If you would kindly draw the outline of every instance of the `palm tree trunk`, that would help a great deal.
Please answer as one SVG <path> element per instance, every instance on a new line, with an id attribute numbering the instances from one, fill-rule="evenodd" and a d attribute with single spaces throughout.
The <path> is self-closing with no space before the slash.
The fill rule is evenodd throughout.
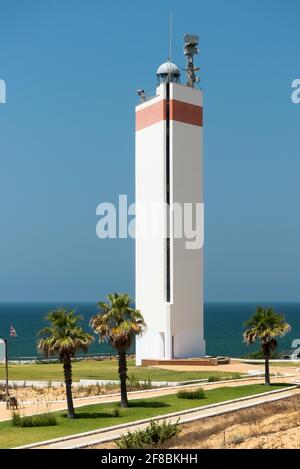
<path id="1" fill-rule="evenodd" d="M 269 362 L 269 355 L 267 354 L 265 354 L 265 384 L 266 386 L 270 386 L 270 379 Z"/>
<path id="2" fill-rule="evenodd" d="M 127 366 L 126 355 L 126 351 L 119 351 L 119 368 L 118 370 L 120 379 L 121 397 L 121 407 L 125 408 L 128 407 L 127 388 L 126 379 L 127 381 Z"/>
<path id="3" fill-rule="evenodd" d="M 67 404 L 68 412 L 68 418 L 73 419 L 71 418 L 75 418 L 75 412 L 73 403 L 72 392 L 72 367 L 71 360 L 70 356 L 67 356 L 63 358 L 63 364 L 64 374 L 66 389 Z"/>

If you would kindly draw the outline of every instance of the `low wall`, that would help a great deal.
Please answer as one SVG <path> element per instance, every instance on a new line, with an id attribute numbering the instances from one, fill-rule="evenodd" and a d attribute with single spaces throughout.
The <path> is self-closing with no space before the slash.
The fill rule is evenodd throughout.
<path id="1" fill-rule="evenodd" d="M 215 366 L 223 364 L 230 364 L 230 357 L 213 357 L 211 358 L 187 359 L 177 359 L 175 358 L 170 360 L 162 359 L 142 359 L 141 365 L 144 366 L 169 365 L 173 365 L 194 366 Z"/>

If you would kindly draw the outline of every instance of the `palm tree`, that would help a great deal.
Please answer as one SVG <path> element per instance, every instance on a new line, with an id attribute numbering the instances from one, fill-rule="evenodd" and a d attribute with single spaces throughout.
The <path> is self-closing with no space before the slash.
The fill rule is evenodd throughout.
<path id="1" fill-rule="evenodd" d="M 277 345 L 276 337 L 284 336 L 286 334 L 290 331 L 291 327 L 285 320 L 284 316 L 275 312 L 272 308 L 266 309 L 260 306 L 256 306 L 256 311 L 249 320 L 245 324 L 246 329 L 243 334 L 244 340 L 247 344 L 252 344 L 258 339 L 260 342 L 265 361 L 265 385 L 270 385 L 269 359 L 272 351 L 276 349 Z"/>
<path id="2" fill-rule="evenodd" d="M 127 294 L 121 294 L 115 293 L 108 295 L 108 302 L 101 302 L 97 303 L 100 313 L 91 318 L 90 323 L 91 327 L 99 337 L 99 341 L 103 342 L 105 341 L 111 344 L 118 352 L 118 371 L 120 379 L 121 397 L 121 407 L 128 407 L 127 391 L 126 380 L 128 379 L 127 372 L 127 367 L 126 352 L 130 347 L 134 336 L 143 334 L 145 323 L 141 312 L 131 307 L 132 301 Z"/>
<path id="3" fill-rule="evenodd" d="M 65 309 L 61 308 L 48 313 L 45 320 L 50 322 L 50 325 L 42 329 L 37 336 L 43 336 L 38 342 L 38 350 L 42 351 L 48 356 L 58 355 L 63 365 L 68 411 L 68 418 L 74 418 L 75 414 L 72 395 L 72 364 L 71 360 L 75 355 L 77 351 L 86 351 L 94 339 L 92 336 L 87 333 L 79 326 L 79 322 L 84 318 L 75 314 L 74 310 L 69 311 Z"/>

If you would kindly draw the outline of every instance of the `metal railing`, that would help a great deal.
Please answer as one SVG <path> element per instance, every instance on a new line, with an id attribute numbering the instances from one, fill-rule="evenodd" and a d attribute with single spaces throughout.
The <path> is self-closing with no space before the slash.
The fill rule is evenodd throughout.
<path id="1" fill-rule="evenodd" d="M 8 362 L 12 364 L 40 363 L 56 363 L 59 361 L 58 357 L 53 357 L 49 358 L 38 355 L 36 356 L 31 356 L 9 357 Z M 81 355 L 81 353 L 72 359 L 73 361 L 92 360 L 100 361 L 105 360 L 112 360 L 118 358 L 118 353 L 99 353 L 97 354 L 89 353 Z M 135 359 L 135 353 L 130 352 L 127 354 L 127 358 L 131 359 Z M 0 363 L 4 363 L 4 360 L 0 360 Z"/>

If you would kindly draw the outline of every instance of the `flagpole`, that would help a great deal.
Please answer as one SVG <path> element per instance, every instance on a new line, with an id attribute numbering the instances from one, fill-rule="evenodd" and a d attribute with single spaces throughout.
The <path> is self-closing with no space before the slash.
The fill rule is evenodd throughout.
<path id="1" fill-rule="evenodd" d="M 9 387 L 8 370 L 8 340 L 6 339 L 2 339 L 4 340 L 5 348 L 5 361 L 6 379 L 6 393 L 8 397 L 9 395 Z"/>

